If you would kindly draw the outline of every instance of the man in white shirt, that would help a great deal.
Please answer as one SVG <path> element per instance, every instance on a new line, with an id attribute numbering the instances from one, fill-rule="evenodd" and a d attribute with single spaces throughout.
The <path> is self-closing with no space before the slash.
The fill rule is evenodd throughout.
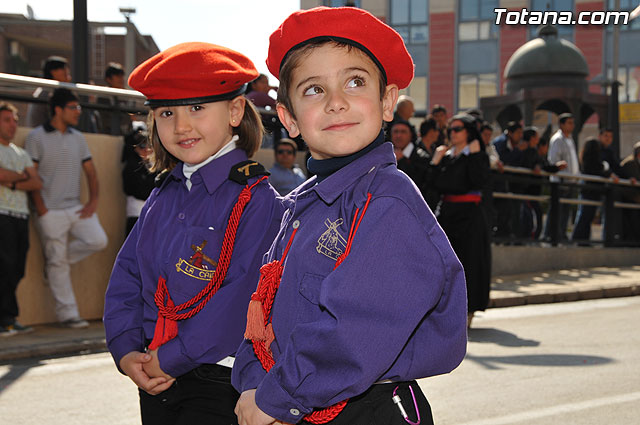
<path id="1" fill-rule="evenodd" d="M 547 156 L 549 163 L 554 164 L 564 160 L 567 164 L 566 171 L 572 174 L 580 174 L 580 168 L 574 140 L 572 139 L 572 135 L 575 125 L 573 115 L 569 113 L 564 113 L 559 115 L 559 129 L 551 138 Z M 567 240 L 567 230 L 570 208 L 567 204 L 559 204 L 558 218 L 560 226 L 560 240 Z M 545 238 L 551 238 L 551 231 L 550 218 L 555 212 L 551 206 L 548 212 L 545 230 Z M 575 189 L 559 187 L 559 197 L 576 197 Z M 561 179 L 555 176 L 551 176 L 549 181 L 559 183 Z"/>

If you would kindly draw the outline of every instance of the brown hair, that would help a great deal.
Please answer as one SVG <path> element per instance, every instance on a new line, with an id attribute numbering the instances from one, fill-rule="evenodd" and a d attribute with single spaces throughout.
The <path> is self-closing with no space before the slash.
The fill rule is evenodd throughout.
<path id="1" fill-rule="evenodd" d="M 378 76 L 380 92 L 380 100 L 383 99 L 387 83 L 382 72 L 369 56 L 365 52 L 350 44 L 339 41 L 322 39 L 324 40 L 312 41 L 298 48 L 289 52 L 285 58 L 281 66 L 279 77 L 280 84 L 277 93 L 277 101 L 285 107 L 295 119 L 295 114 L 291 102 L 289 92 L 289 87 L 293 80 L 293 72 L 299 65 L 302 59 L 311 53 L 313 49 L 329 44 L 333 47 L 345 48 L 350 52 L 354 49 L 361 54 L 368 58 L 372 63 L 378 72 Z"/>
<path id="2" fill-rule="evenodd" d="M 244 150 L 249 158 L 260 148 L 264 133 L 264 129 L 262 123 L 261 118 L 257 110 L 250 101 L 245 101 L 244 111 L 242 119 L 237 127 L 233 127 L 233 134 L 239 136 L 239 140 L 236 143 L 237 148 Z M 150 172 L 160 172 L 166 170 L 172 170 L 180 160 L 175 157 L 167 151 L 160 141 L 156 127 L 153 109 L 148 113 L 147 124 L 149 131 L 149 139 L 153 152 L 151 156 L 151 160 L 152 166 Z"/>

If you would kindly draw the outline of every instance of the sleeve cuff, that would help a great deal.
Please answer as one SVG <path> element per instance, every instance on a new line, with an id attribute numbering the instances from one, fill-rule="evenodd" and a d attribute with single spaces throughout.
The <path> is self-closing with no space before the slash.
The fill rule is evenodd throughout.
<path id="1" fill-rule="evenodd" d="M 144 347 L 141 337 L 141 329 L 133 329 L 125 332 L 108 342 L 108 348 L 111 353 L 117 367 L 120 372 L 124 374 L 124 373 L 120 368 L 119 364 L 122 358 L 127 354 L 133 351 L 142 351 Z"/>
<path id="2" fill-rule="evenodd" d="M 199 363 L 192 362 L 187 355 L 183 353 L 181 340 L 177 337 L 159 347 L 158 352 L 158 357 L 161 369 L 166 373 L 175 378 L 185 374 L 200 365 Z"/>
<path id="3" fill-rule="evenodd" d="M 313 409 L 306 408 L 286 392 L 277 381 L 273 373 L 268 373 L 257 388 L 256 395 L 256 403 L 260 409 L 269 415 L 281 421 L 292 423 L 297 423 L 301 421 L 306 414 L 311 413 Z"/>

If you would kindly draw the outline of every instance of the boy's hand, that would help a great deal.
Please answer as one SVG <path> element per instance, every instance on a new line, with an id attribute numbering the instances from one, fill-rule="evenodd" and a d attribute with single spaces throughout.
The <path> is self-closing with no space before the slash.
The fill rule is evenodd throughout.
<path id="1" fill-rule="evenodd" d="M 151 361 L 152 356 L 141 352 L 133 351 L 123 356 L 119 363 L 120 367 L 123 372 L 140 388 L 152 395 L 156 395 L 168 389 L 173 383 L 175 379 L 168 380 L 164 377 L 155 377 L 151 378 L 143 369 L 143 365 Z"/>
<path id="2" fill-rule="evenodd" d="M 235 407 L 234 411 L 238 418 L 239 425 L 270 425 L 279 423 L 272 417 L 260 410 L 255 401 L 255 395 L 256 389 L 243 391 Z"/>

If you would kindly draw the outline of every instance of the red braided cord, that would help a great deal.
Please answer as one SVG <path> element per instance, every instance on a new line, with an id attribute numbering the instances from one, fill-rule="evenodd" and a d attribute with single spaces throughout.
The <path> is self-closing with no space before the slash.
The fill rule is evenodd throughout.
<path id="1" fill-rule="evenodd" d="M 165 303 L 165 298 L 170 297 L 164 280 L 159 281 L 157 289 L 154 298 L 155 302 L 159 309 L 159 315 L 172 320 L 183 320 L 192 317 L 204 308 L 208 302 L 218 290 L 226 276 L 235 244 L 235 238 L 239 222 L 245 207 L 251 199 L 251 189 L 259 183 L 267 178 L 267 176 L 262 176 L 253 184 L 242 189 L 237 201 L 232 210 L 224 237 L 216 269 L 212 278 L 208 283 L 197 295 L 186 302 L 173 307 L 168 307 Z M 197 306 L 188 312 L 177 313 L 188 308 L 199 302 Z"/>
<path id="2" fill-rule="evenodd" d="M 259 284 L 256 293 L 262 304 L 265 326 L 269 325 L 269 318 L 274 299 L 280 283 L 283 270 L 282 265 L 297 231 L 297 227 L 293 232 L 283 253 L 281 260 L 275 260 L 261 267 Z M 326 408 L 314 411 L 304 417 L 305 421 L 315 424 L 324 424 L 334 419 L 343 410 L 349 400 L 347 399 Z M 362 212 L 358 220 L 359 207 L 356 210 L 352 223 L 346 247 L 344 253 L 339 256 L 334 267 L 334 270 L 344 261 L 349 254 L 353 240 L 370 202 L 371 198 L 370 192 Z M 256 356 L 265 370 L 269 372 L 275 364 L 272 354 L 264 341 L 258 340 L 251 340 Z"/>

